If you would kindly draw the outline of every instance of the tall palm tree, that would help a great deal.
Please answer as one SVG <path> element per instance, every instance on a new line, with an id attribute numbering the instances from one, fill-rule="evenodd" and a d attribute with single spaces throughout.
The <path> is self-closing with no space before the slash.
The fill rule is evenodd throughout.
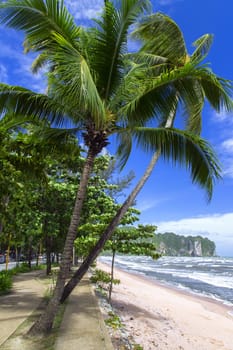
<path id="1" fill-rule="evenodd" d="M 165 15 L 159 13 L 148 16 L 144 20 L 133 33 L 133 37 L 142 40 L 142 46 L 138 53 L 130 55 L 131 59 L 137 64 L 145 66 L 143 78 L 145 89 L 140 97 L 136 91 L 137 106 L 132 108 L 132 104 L 136 103 L 130 94 L 129 103 L 124 107 L 131 110 L 127 114 L 129 119 L 131 117 L 136 124 L 140 123 L 140 119 L 143 111 L 145 120 L 147 112 L 149 118 L 155 114 L 150 112 L 154 107 L 154 101 L 153 96 L 154 90 L 153 85 L 149 83 L 149 90 L 146 78 L 153 79 L 157 79 L 164 78 L 164 72 L 171 72 L 172 75 L 175 70 L 189 69 L 190 64 L 194 70 L 193 74 L 175 79 L 174 84 L 169 86 L 170 91 L 166 97 L 170 110 L 168 114 L 161 113 L 160 118 L 160 124 L 166 128 L 172 128 L 177 114 L 178 107 L 183 108 L 183 115 L 186 121 L 186 130 L 191 131 L 194 138 L 201 133 L 202 116 L 201 115 L 205 100 L 209 102 L 213 108 L 219 112 L 223 107 L 227 110 L 232 109 L 232 102 L 229 95 L 225 93 L 220 79 L 209 69 L 200 65 L 207 55 L 209 51 L 212 41 L 212 36 L 207 34 L 195 41 L 194 45 L 196 49 L 190 57 L 187 52 L 183 35 L 179 27 L 172 19 Z M 161 154 L 164 155 L 164 150 L 158 146 L 152 157 L 150 162 L 144 174 L 121 207 L 116 215 L 101 236 L 99 241 L 65 287 L 61 301 L 64 302 L 90 265 L 95 260 L 106 241 L 111 235 L 123 216 L 131 205 L 151 174 Z M 119 134 L 123 141 L 119 150 L 124 160 L 128 157 L 132 142 L 132 137 L 135 136 L 142 147 L 149 148 L 151 144 L 148 140 L 148 133 L 153 134 L 152 130 L 140 127 L 128 130 L 123 133 Z M 218 175 L 216 171 L 209 176 L 203 175 L 206 180 L 204 185 L 208 192 L 208 199 L 211 199 L 213 188 L 213 175 L 216 179 Z M 196 174 L 201 166 L 198 160 L 193 175 L 193 182 L 197 181 Z M 227 91 L 230 92 L 231 84 L 225 86 Z M 199 70 L 204 73 L 199 75 Z M 207 159 L 211 154 L 206 154 Z M 211 162 L 217 160 L 212 158 Z M 144 111 L 148 107 L 148 112 Z"/>
<path id="2" fill-rule="evenodd" d="M 177 96 L 183 96 L 187 88 L 187 81 L 192 77 L 203 77 L 211 91 L 218 91 L 218 103 L 230 104 L 227 90 L 229 86 L 225 81 L 213 78 L 204 66 L 196 68 L 192 63 L 170 70 L 165 66 L 160 70 L 161 58 L 153 67 L 142 62 L 137 62 L 127 55 L 126 44 L 130 26 L 136 23 L 137 19 L 149 7 L 150 2 L 146 0 L 123 0 L 115 6 L 111 1 L 105 1 L 102 17 L 97 21 L 95 27 L 86 29 L 76 26 L 72 17 L 67 11 L 62 1 L 52 0 L 9 0 L 0 5 L 0 22 L 25 32 L 25 49 L 39 53 L 33 65 L 33 69 L 37 70 L 46 63 L 49 67 L 47 95 L 39 94 L 27 89 L 4 84 L 0 84 L 0 112 L 10 109 L 16 116 L 23 115 L 30 119 L 37 118 L 49 120 L 52 126 L 72 127 L 84 141 L 87 148 L 87 155 L 65 244 L 64 251 L 54 295 L 49 304 L 46 311 L 32 329 L 32 332 L 44 332 L 50 330 L 61 299 L 69 270 L 73 244 L 76 235 L 89 177 L 91 176 L 94 159 L 109 142 L 109 137 L 116 132 L 119 136 L 119 141 L 123 162 L 127 159 L 131 144 L 124 141 L 130 136 L 146 149 L 159 150 L 163 156 L 186 165 L 191 171 L 193 181 L 198 183 L 211 193 L 213 182 L 219 175 L 219 168 L 211 147 L 197 135 L 169 128 L 160 127 L 156 128 L 144 127 L 153 116 L 169 115 L 177 103 Z M 81 268 L 80 278 L 101 249 L 104 243 L 120 220 L 132 198 L 141 188 L 142 184 L 119 211 L 97 245 L 94 252 Z M 185 83 L 177 84 L 182 79 Z"/>

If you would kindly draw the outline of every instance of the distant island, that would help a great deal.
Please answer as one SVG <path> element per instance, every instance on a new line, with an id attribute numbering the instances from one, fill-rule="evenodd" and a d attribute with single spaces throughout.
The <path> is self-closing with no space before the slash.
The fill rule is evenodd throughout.
<path id="1" fill-rule="evenodd" d="M 165 233 L 159 233 L 155 234 L 155 242 L 157 246 L 157 250 L 163 255 L 172 256 L 178 256 L 207 257 L 215 256 L 216 248 L 215 243 L 207 238 L 204 238 L 200 236 L 188 236 L 178 235 L 172 232 L 167 232 Z"/>

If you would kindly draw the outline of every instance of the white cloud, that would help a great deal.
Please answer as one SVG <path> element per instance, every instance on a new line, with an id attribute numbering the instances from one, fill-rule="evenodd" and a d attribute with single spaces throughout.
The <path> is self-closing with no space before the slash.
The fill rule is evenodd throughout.
<path id="1" fill-rule="evenodd" d="M 191 235 L 195 236 L 196 235 L 206 236 L 208 238 L 212 240 L 216 243 L 217 249 L 221 247 L 221 251 L 220 253 L 224 254 L 224 250 L 226 253 L 230 248 L 233 256 L 233 212 L 229 212 L 231 213 L 208 215 L 210 216 L 203 216 L 187 218 L 182 219 L 174 221 L 169 221 L 155 222 L 158 227 L 158 232 L 173 232 L 177 234 L 181 234 L 186 236 Z"/>
<path id="2" fill-rule="evenodd" d="M 103 7 L 104 1 L 102 0 L 88 0 L 84 1 L 70 0 L 66 0 L 65 3 L 70 12 L 72 13 L 75 19 L 79 19 L 86 20 L 94 18 L 96 18 L 101 11 L 102 7 Z"/>
<path id="3" fill-rule="evenodd" d="M 158 1 L 158 5 L 163 6 L 167 6 L 174 5 L 174 3 L 176 3 L 184 0 L 158 0 L 157 3 Z"/>
<path id="4" fill-rule="evenodd" d="M 215 138 L 216 139 L 212 142 L 216 144 L 216 148 L 218 151 L 219 158 L 222 165 L 223 175 L 227 177 L 233 178 L 233 127 L 232 129 L 233 123 L 233 114 L 227 112 L 224 110 L 219 113 L 212 112 L 212 120 L 215 124 L 212 128 L 216 128 L 216 123 L 218 131 Z"/>
<path id="5" fill-rule="evenodd" d="M 6 83 L 7 83 L 8 76 L 6 67 L 4 65 L 0 64 L 0 81 Z"/>
<path id="6" fill-rule="evenodd" d="M 148 200 L 140 200 L 138 205 L 137 203 L 137 209 L 138 209 L 142 212 L 144 212 L 157 206 L 161 203 L 161 200 L 157 200 L 153 199 L 152 200 L 146 199 Z"/>
<path id="7" fill-rule="evenodd" d="M 233 137 L 227 139 L 220 144 L 220 152 L 222 160 L 223 166 L 223 174 L 226 176 L 233 178 Z"/>
<path id="8" fill-rule="evenodd" d="M 0 40 L 0 48 L 1 46 L 0 55 L 1 60 L 3 63 L 0 67 L 0 80 L 6 83 L 7 82 L 14 85 L 16 84 L 19 85 L 18 81 L 20 81 L 20 85 L 27 87 L 35 91 L 39 92 L 43 92 L 45 88 L 44 76 L 42 70 L 37 74 L 33 74 L 31 70 L 31 65 L 34 59 L 32 55 L 23 53 L 23 49 L 21 45 L 16 46 L 15 42 L 13 40 L 8 44 Z M 22 37 L 17 37 L 17 43 L 22 41 Z M 10 73 L 7 74 L 7 67 L 9 71 L 9 66 L 11 69 Z M 9 82 L 10 76 L 14 78 L 14 82 L 13 80 Z M 12 64 L 8 63 L 12 61 Z"/>
<path id="9" fill-rule="evenodd" d="M 222 123 L 222 122 L 227 123 L 225 122 L 229 123 L 233 123 L 233 118 L 232 113 L 227 112 L 226 110 L 222 110 L 221 112 L 217 113 L 218 112 L 213 112 L 212 114 L 212 118 L 215 122 Z"/>
<path id="10" fill-rule="evenodd" d="M 229 138 L 231 139 L 228 139 L 223 142 L 222 143 L 222 148 L 226 151 L 232 153 L 233 156 L 233 138 Z"/>
<path id="11" fill-rule="evenodd" d="M 32 90 L 39 92 L 44 92 L 45 90 L 45 85 L 46 87 L 45 81 L 44 72 L 42 68 L 37 74 L 33 74 L 31 70 L 31 66 L 34 59 L 31 55 L 27 55 L 21 54 L 18 58 L 18 64 L 16 69 L 15 67 L 14 73 L 21 77 L 21 84 L 24 86 L 28 87 Z"/>

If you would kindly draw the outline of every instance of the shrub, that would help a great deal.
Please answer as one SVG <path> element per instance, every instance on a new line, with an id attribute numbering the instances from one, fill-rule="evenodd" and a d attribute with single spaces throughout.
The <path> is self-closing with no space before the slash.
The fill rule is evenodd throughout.
<path id="1" fill-rule="evenodd" d="M 98 269 L 96 269 L 90 279 L 92 283 L 107 284 L 107 285 L 110 284 L 111 280 L 111 276 L 110 273 L 108 273 L 102 270 Z M 118 279 L 113 279 L 113 284 L 119 284 L 120 282 L 120 280 Z"/>
<path id="2" fill-rule="evenodd" d="M 45 265 L 41 265 L 35 266 L 37 265 L 32 265 L 31 268 L 29 267 L 27 263 L 23 262 L 25 263 L 22 263 L 18 266 L 14 268 L 11 270 L 13 274 L 21 273 L 25 273 L 30 272 L 36 270 L 40 270 L 45 268 Z"/>
<path id="3" fill-rule="evenodd" d="M 105 320 L 105 323 L 109 326 L 114 329 L 117 329 L 122 327 L 122 323 L 120 317 L 116 314 L 114 312 L 110 311 L 108 314 L 109 318 Z"/>
<path id="4" fill-rule="evenodd" d="M 7 271 L 1 271 L 0 274 L 0 295 L 8 293 L 12 287 L 13 282 L 12 281 L 12 274 Z"/>

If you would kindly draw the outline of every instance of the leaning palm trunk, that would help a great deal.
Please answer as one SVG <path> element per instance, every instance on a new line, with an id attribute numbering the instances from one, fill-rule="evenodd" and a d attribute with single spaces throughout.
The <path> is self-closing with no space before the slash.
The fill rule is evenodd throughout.
<path id="1" fill-rule="evenodd" d="M 96 156 L 96 152 L 90 148 L 88 153 L 80 181 L 79 188 L 77 192 L 75 204 L 69 228 L 66 238 L 64 249 L 60 266 L 60 270 L 58 275 L 56 284 L 53 295 L 45 311 L 41 316 L 37 322 L 33 325 L 29 331 L 29 334 L 33 334 L 46 333 L 50 331 L 52 327 L 54 319 L 58 310 L 60 302 L 63 292 L 66 280 L 68 278 L 70 267 L 73 248 L 74 241 L 77 234 L 77 230 L 79 223 L 84 200 L 86 195 L 87 186 L 90 175 L 93 168 L 94 160 Z"/>
<path id="2" fill-rule="evenodd" d="M 103 233 L 95 246 L 91 251 L 88 256 L 83 262 L 78 270 L 74 274 L 73 276 L 67 284 L 64 289 L 63 296 L 62 294 L 61 302 L 65 301 L 75 287 L 80 281 L 90 266 L 94 261 L 97 257 L 103 248 L 106 242 L 111 236 L 114 231 L 129 208 L 133 203 L 136 197 L 142 188 L 145 184 L 152 172 L 154 167 L 157 162 L 161 152 L 157 151 L 153 156 L 149 165 L 144 174 L 132 192 L 128 197 L 121 207 L 117 212 L 117 213 Z"/>
<path id="3" fill-rule="evenodd" d="M 87 270 L 97 257 L 103 248 L 106 242 L 111 236 L 114 231 L 127 211 L 130 207 L 134 203 L 135 199 L 143 187 L 150 176 L 160 156 L 161 152 L 160 149 L 154 153 L 152 157 L 149 165 L 146 170 L 144 174 L 137 184 L 134 189 L 123 204 L 101 236 L 97 243 L 91 251 L 88 256 L 83 262 L 80 267 L 66 285 L 63 293 L 61 299 L 61 303 L 63 303 L 83 277 Z M 167 120 L 164 128 L 168 128 L 172 126 L 174 120 L 175 114 L 174 110 L 173 110 Z"/>

